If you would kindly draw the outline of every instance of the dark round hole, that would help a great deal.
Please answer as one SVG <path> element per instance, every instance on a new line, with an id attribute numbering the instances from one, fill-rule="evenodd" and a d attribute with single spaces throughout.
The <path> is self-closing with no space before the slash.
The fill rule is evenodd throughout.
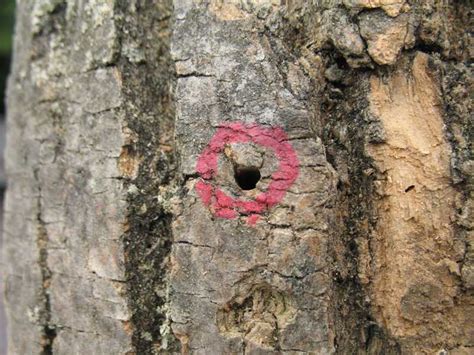
<path id="1" fill-rule="evenodd" d="M 259 169 L 254 167 L 236 167 L 234 176 L 236 182 L 241 189 L 246 190 L 251 190 L 255 188 L 257 184 L 261 177 Z"/>

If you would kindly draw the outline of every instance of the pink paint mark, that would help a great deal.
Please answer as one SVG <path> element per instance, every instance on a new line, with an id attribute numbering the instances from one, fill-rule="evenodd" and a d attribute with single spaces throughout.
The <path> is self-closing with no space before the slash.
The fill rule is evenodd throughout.
<path id="1" fill-rule="evenodd" d="M 260 217 L 260 215 L 256 214 L 252 214 L 254 215 L 250 215 L 247 219 L 247 223 L 250 225 L 255 225 L 259 219 Z"/>
<path id="2" fill-rule="evenodd" d="M 231 209 L 222 208 L 222 209 L 215 210 L 215 214 L 218 218 L 219 217 L 226 219 L 233 219 L 237 217 L 238 215 L 236 211 Z"/>
<path id="3" fill-rule="evenodd" d="M 221 208 L 234 208 L 235 206 L 235 200 L 231 197 L 227 195 L 222 191 L 219 189 L 218 188 L 215 192 L 216 199 L 217 205 Z"/>
<path id="4" fill-rule="evenodd" d="M 211 185 L 207 184 L 202 181 L 198 181 L 195 187 L 204 204 L 206 205 L 210 205 L 213 194 L 213 189 Z"/>
<path id="5" fill-rule="evenodd" d="M 242 215 L 247 215 L 247 223 L 252 226 L 257 222 L 263 212 L 280 202 L 288 189 L 297 179 L 299 171 L 299 162 L 295 151 L 289 142 L 286 134 L 281 127 L 266 127 L 256 124 L 245 124 L 238 122 L 223 124 L 218 130 L 200 156 L 197 162 L 196 169 L 202 179 L 196 185 L 196 189 L 204 204 L 210 207 L 217 217 L 232 219 Z M 272 180 L 266 191 L 260 194 L 252 201 L 246 201 L 229 196 L 219 188 L 212 185 L 212 181 L 218 171 L 218 158 L 226 144 L 252 142 L 272 149 L 279 161 L 279 169 L 272 174 Z"/>

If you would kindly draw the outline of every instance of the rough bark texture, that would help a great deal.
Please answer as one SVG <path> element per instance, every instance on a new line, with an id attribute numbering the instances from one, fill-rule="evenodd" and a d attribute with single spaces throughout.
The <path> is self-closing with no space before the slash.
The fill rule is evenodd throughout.
<path id="1" fill-rule="evenodd" d="M 170 236 L 168 219 L 156 199 L 169 174 L 168 161 L 173 113 L 169 98 L 172 68 L 169 62 L 170 3 L 103 1 L 31 1 L 18 3 L 15 55 L 9 94 L 9 131 L 7 157 L 9 176 L 9 191 L 6 204 L 6 299 L 9 306 L 10 354 L 55 353 L 118 353 L 151 351 L 164 318 L 164 311 L 159 308 L 166 296 L 162 263 L 168 253 Z"/>
<path id="2" fill-rule="evenodd" d="M 472 6 L 467 2 L 353 1 L 119 1 L 36 0 L 18 2 L 14 64 L 9 86 L 7 167 L 9 174 L 5 221 L 5 278 L 9 325 L 9 348 L 11 354 L 152 354 L 156 353 L 237 354 L 352 354 L 471 353 L 474 347 L 473 294 L 474 283 L 472 122 L 470 118 Z"/>
<path id="3" fill-rule="evenodd" d="M 182 2 L 175 7 L 176 19 L 171 51 L 177 67 L 176 100 L 176 134 L 185 194 L 173 224 L 172 266 L 170 272 L 172 328 L 183 346 L 193 352 L 240 353 L 256 351 L 293 351 L 327 353 L 333 349 L 333 338 L 329 324 L 330 277 L 327 262 L 328 226 L 336 182 L 336 176 L 327 161 L 321 139 L 312 132 L 309 99 L 310 82 L 298 66 L 293 64 L 291 54 L 278 38 L 265 35 L 264 23 L 250 13 L 231 5 L 227 6 L 211 3 L 208 8 Z M 259 218 L 255 224 L 251 224 L 249 213 L 239 211 L 233 219 L 218 218 L 219 213 L 234 211 L 232 206 L 226 206 L 226 199 L 216 194 L 217 204 L 210 209 L 204 207 L 195 184 L 203 179 L 196 176 L 196 161 L 218 127 L 230 122 L 283 128 L 298 157 L 299 176 L 278 205 L 253 218 Z M 281 163 L 273 150 L 261 144 L 227 143 L 225 153 L 219 157 L 217 175 L 210 183 L 229 195 L 250 201 L 269 188 L 270 181 Z M 235 167 L 257 167 L 262 177 L 255 188 L 247 192 L 241 190 L 234 179 Z M 228 127 L 229 136 L 239 135 L 240 127 Z M 290 64 L 289 77 L 281 69 Z"/>

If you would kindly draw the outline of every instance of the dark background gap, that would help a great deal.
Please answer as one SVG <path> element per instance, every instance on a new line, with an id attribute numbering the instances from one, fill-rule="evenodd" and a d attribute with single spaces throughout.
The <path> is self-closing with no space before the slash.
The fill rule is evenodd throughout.
<path id="1" fill-rule="evenodd" d="M 3 156 L 5 144 L 5 117 L 6 113 L 5 100 L 5 93 L 11 60 L 12 44 L 12 39 L 14 23 L 14 18 L 15 0 L 1 0 L 0 13 L 0 98 L 1 96 L 0 105 L 0 250 L 2 249 L 3 215 L 3 206 L 4 194 L 6 186 L 6 181 Z M 6 321 L 4 305 L 4 279 L 2 271 L 4 269 L 3 264 L 3 257 L 0 256 L 0 283 L 0 355 L 7 355 Z"/>

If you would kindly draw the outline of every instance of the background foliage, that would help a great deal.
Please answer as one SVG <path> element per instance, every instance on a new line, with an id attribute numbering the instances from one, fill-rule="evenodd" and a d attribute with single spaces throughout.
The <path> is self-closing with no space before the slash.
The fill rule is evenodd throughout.
<path id="1" fill-rule="evenodd" d="M 14 16 L 15 0 L 1 0 L 0 11 L 0 95 L 2 99 L 0 103 L 0 115 L 4 114 L 4 101 L 3 97 L 5 92 L 6 82 L 9 70 L 12 45 L 12 40 L 14 20 Z"/>

